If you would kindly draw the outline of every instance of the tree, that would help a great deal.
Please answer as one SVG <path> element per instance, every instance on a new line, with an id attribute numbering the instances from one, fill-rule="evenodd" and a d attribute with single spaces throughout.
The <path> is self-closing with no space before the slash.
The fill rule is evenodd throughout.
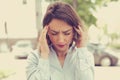
<path id="1" fill-rule="evenodd" d="M 94 24 L 95 25 L 96 25 L 96 21 L 97 21 L 96 17 L 93 15 L 92 11 L 96 11 L 96 7 L 98 7 L 107 6 L 107 2 L 108 3 L 112 1 L 119 1 L 117 0 L 58 0 L 60 1 L 64 1 L 69 3 L 75 8 L 78 13 L 78 14 L 81 18 L 87 27 L 88 27 Z M 49 1 L 59 1 L 57 0 L 46 0 Z"/>

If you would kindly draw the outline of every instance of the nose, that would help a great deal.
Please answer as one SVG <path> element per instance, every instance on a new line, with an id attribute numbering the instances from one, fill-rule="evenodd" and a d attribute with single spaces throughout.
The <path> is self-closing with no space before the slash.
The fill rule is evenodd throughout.
<path id="1" fill-rule="evenodd" d="M 63 44 L 64 42 L 64 35 L 63 34 L 59 34 L 58 37 L 58 43 Z"/>

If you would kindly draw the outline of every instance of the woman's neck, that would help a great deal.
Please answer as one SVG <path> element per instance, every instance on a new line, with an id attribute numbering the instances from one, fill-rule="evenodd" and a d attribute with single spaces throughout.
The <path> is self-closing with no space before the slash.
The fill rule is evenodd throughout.
<path id="1" fill-rule="evenodd" d="M 67 52 L 56 52 L 57 56 L 60 57 L 66 57 Z"/>
<path id="2" fill-rule="evenodd" d="M 60 52 L 56 52 L 57 56 L 61 66 L 62 68 L 64 65 L 64 63 L 67 53 Z"/>
<path id="3" fill-rule="evenodd" d="M 54 47 L 53 45 L 53 49 L 55 50 L 57 57 L 65 57 L 67 53 L 67 50 L 63 51 L 60 51 L 55 48 Z"/>

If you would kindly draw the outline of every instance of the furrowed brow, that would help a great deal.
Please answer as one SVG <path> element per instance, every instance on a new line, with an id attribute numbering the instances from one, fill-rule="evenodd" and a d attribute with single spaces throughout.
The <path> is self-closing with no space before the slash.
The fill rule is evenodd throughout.
<path id="1" fill-rule="evenodd" d="M 53 31 L 55 30 L 50 29 L 51 32 L 58 33 L 58 31 Z"/>
<path id="2" fill-rule="evenodd" d="M 67 30 L 62 32 L 65 33 L 66 33 L 73 30 L 71 29 Z"/>
<path id="3" fill-rule="evenodd" d="M 69 30 L 63 31 L 63 33 L 66 33 L 73 30 L 71 29 L 67 29 Z M 50 31 L 56 33 L 60 33 L 57 31 L 53 31 L 55 30 L 50 29 Z"/>

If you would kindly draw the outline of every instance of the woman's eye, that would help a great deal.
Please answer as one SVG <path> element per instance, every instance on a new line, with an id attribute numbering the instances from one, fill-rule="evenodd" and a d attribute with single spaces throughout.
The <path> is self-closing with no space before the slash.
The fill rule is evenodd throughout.
<path id="1" fill-rule="evenodd" d="M 57 33 L 50 33 L 53 35 L 57 35 Z"/>
<path id="2" fill-rule="evenodd" d="M 63 33 L 66 35 L 70 35 L 70 33 Z"/>

